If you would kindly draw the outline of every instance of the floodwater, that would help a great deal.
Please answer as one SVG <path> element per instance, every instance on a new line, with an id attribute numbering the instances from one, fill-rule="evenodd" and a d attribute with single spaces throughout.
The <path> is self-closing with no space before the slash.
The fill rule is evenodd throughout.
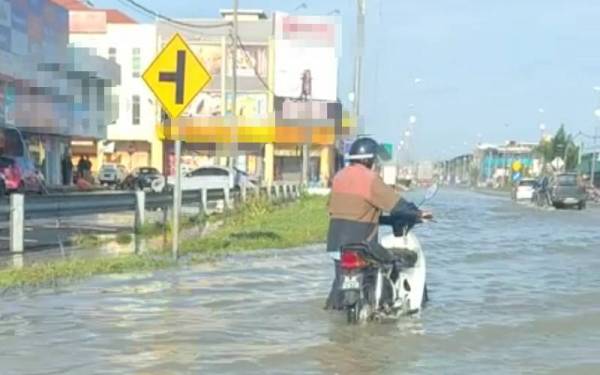
<path id="1" fill-rule="evenodd" d="M 545 210 L 512 203 L 509 199 L 463 191 L 444 190 L 430 204 L 439 220 L 416 229 L 427 254 L 430 303 L 421 316 L 401 319 L 395 323 L 346 326 L 344 316 L 321 310 L 330 285 L 332 268 L 322 246 L 230 258 L 216 263 L 146 274 L 99 277 L 55 289 L 5 295 L 0 301 L 0 374 L 16 374 L 376 374 L 513 374 L 517 373 L 600 374 L 600 209 L 594 206 L 584 211 Z"/>

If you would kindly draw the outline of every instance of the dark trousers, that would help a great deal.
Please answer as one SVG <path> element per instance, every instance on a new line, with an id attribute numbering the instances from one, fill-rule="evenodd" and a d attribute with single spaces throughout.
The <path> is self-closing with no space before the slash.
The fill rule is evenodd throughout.
<path id="1" fill-rule="evenodd" d="M 330 292 L 326 302 L 325 309 L 328 310 L 343 310 L 343 296 L 340 290 L 341 284 L 341 269 L 340 262 L 334 259 L 334 278 Z"/>

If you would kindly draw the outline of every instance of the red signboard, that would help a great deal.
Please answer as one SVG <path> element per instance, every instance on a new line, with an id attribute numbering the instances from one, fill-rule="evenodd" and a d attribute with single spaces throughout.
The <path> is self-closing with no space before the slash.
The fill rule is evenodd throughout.
<path id="1" fill-rule="evenodd" d="M 107 26 L 106 12 L 93 10 L 94 11 L 71 11 L 69 17 L 69 31 L 72 33 L 106 33 L 106 24 Z"/>

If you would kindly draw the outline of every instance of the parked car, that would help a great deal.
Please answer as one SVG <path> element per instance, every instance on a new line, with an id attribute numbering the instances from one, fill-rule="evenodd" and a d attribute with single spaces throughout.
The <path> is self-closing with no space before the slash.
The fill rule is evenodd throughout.
<path id="1" fill-rule="evenodd" d="M 121 183 L 125 178 L 127 174 L 126 168 L 122 165 L 111 163 L 106 163 L 108 164 L 103 164 L 98 173 L 98 179 L 100 184 L 107 185 L 117 185 Z"/>
<path id="2" fill-rule="evenodd" d="M 195 169 L 188 173 L 184 173 L 181 179 L 181 187 L 182 191 L 190 190 L 209 189 L 220 188 L 227 185 L 230 189 L 238 188 L 244 185 L 248 187 L 254 186 L 259 182 L 256 178 L 236 168 L 231 168 L 220 166 L 203 166 Z M 167 183 L 170 189 L 174 188 L 175 183 L 175 176 L 169 176 Z"/>
<path id="3" fill-rule="evenodd" d="M 513 188 L 511 196 L 514 201 L 526 200 L 531 201 L 533 197 L 535 188 L 536 180 L 534 179 L 525 178 L 517 182 Z"/>
<path id="4" fill-rule="evenodd" d="M 3 182 L 6 192 L 15 192 L 13 191 L 43 193 L 45 190 L 43 175 L 36 169 L 32 160 L 25 157 L 14 157 L 0 156 L 0 173 L 3 177 Z"/>
<path id="5" fill-rule="evenodd" d="M 4 157 L 0 157 L 0 174 L 2 177 L 3 190 L 6 192 L 10 192 L 19 190 L 22 186 L 22 181 L 20 172 L 19 168 L 17 168 L 15 160 L 12 158 Z"/>
<path id="6" fill-rule="evenodd" d="M 141 168 L 136 168 L 125 178 L 121 184 L 122 188 L 127 189 L 141 189 L 139 190 L 151 189 L 155 191 L 161 191 L 164 186 L 164 178 L 160 172 L 156 168 L 150 167 L 139 167 Z"/>
<path id="7" fill-rule="evenodd" d="M 566 207 L 576 207 L 581 210 L 585 208 L 586 204 L 586 193 L 583 187 L 578 183 L 577 173 L 563 173 L 555 175 L 551 180 L 549 192 L 552 205 L 557 208 Z"/>

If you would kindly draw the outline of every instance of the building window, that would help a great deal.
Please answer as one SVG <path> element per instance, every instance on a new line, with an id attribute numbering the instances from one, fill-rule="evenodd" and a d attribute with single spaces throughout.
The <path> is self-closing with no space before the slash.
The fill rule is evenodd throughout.
<path id="1" fill-rule="evenodd" d="M 139 125 L 140 123 L 140 99 L 139 95 L 134 95 L 132 98 L 132 121 L 133 125 Z"/>
<path id="2" fill-rule="evenodd" d="M 109 60 L 116 62 L 116 48 L 112 47 L 110 47 L 108 51 Z"/>
<path id="3" fill-rule="evenodd" d="M 140 67 L 141 63 L 140 58 L 140 48 L 133 48 L 132 51 L 132 74 L 134 78 L 139 78 L 140 76 Z"/>

